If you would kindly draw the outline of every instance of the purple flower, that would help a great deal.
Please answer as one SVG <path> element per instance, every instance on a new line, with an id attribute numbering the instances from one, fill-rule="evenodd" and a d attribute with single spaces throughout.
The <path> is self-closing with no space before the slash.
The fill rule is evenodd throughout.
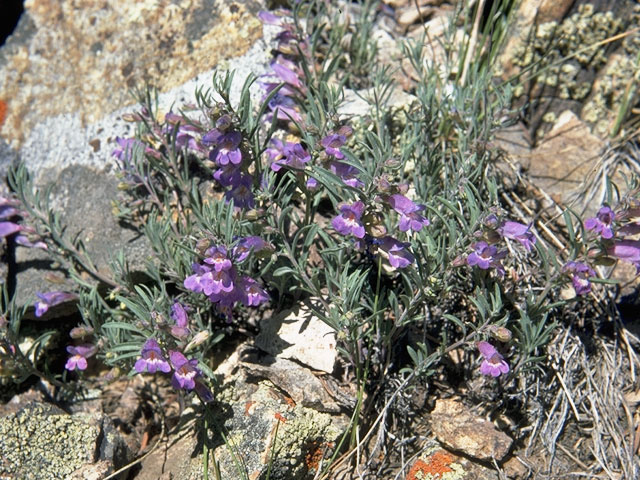
<path id="1" fill-rule="evenodd" d="M 158 370 L 165 373 L 169 373 L 171 369 L 170 365 L 164 357 L 163 353 L 156 340 L 152 338 L 149 338 L 142 347 L 141 354 L 141 358 L 138 359 L 135 364 L 135 369 L 138 373 L 142 373 L 146 370 L 150 373 L 154 373 Z"/>
<path id="2" fill-rule="evenodd" d="M 215 161 L 218 165 L 223 166 L 230 164 L 239 165 L 242 160 L 242 154 L 239 148 L 239 146 L 242 140 L 242 136 L 239 132 L 231 131 L 216 138 L 217 148 L 212 151 L 209 155 L 210 160 Z"/>
<path id="3" fill-rule="evenodd" d="M 477 266 L 484 270 L 491 268 L 495 268 L 499 275 L 503 276 L 505 272 L 504 268 L 500 262 L 500 260 L 506 256 L 506 251 L 498 251 L 496 247 L 492 245 L 488 245 L 485 241 L 480 241 L 472 245 L 475 251 L 467 256 L 467 264 L 470 266 Z"/>
<path id="4" fill-rule="evenodd" d="M 64 302 L 77 299 L 77 295 L 70 293 L 63 292 L 59 291 L 53 291 L 42 294 L 38 292 L 36 294 L 39 300 L 35 302 L 35 313 L 36 317 L 40 317 L 46 313 L 50 307 L 60 304 Z"/>
<path id="5" fill-rule="evenodd" d="M 479 351 L 483 357 L 483 361 L 480 367 L 480 372 L 484 375 L 489 375 L 493 377 L 497 377 L 501 375 L 509 372 L 509 366 L 502 355 L 498 352 L 494 346 L 485 341 L 481 341 L 476 344 Z"/>
<path id="6" fill-rule="evenodd" d="M 265 121 L 270 122 L 274 114 L 278 120 L 288 121 L 292 120 L 296 122 L 301 122 L 302 118 L 300 114 L 297 110 L 297 105 L 294 99 L 282 93 L 284 89 L 280 89 L 271 99 L 268 104 L 271 114 L 266 116 Z"/>
<path id="7" fill-rule="evenodd" d="M 14 222 L 2 221 L 0 224 L 0 238 L 4 238 L 8 236 L 21 230 L 23 228 Z"/>
<path id="8" fill-rule="evenodd" d="M 379 250 L 378 251 L 382 253 L 383 258 L 388 259 L 390 265 L 395 268 L 404 268 L 415 262 L 415 258 L 407 249 L 411 244 L 400 242 L 392 237 L 387 236 L 380 240 L 378 246 Z"/>
<path id="9" fill-rule="evenodd" d="M 408 198 L 400 194 L 394 194 L 389 197 L 388 201 L 390 206 L 397 212 L 401 214 L 401 217 L 399 221 L 399 226 L 400 231 L 419 231 L 425 226 L 429 225 L 430 221 L 419 213 L 425 209 L 425 206 L 416 204 Z"/>
<path id="10" fill-rule="evenodd" d="M 596 272 L 589 266 L 582 262 L 569 261 L 564 267 L 563 270 L 568 273 L 571 277 L 574 288 L 577 295 L 583 295 L 588 294 L 591 290 L 591 282 L 589 281 L 589 277 L 596 277 Z"/>
<path id="11" fill-rule="evenodd" d="M 612 209 L 607 206 L 601 207 L 596 216 L 585 220 L 584 225 L 587 230 L 593 230 L 601 235 L 602 239 L 609 239 L 613 238 L 613 231 L 612 226 L 616 216 Z"/>
<path id="12" fill-rule="evenodd" d="M 285 142 L 284 144 L 278 139 L 273 138 L 270 142 L 275 146 L 266 150 L 266 151 L 271 161 L 271 169 L 277 172 L 284 166 L 296 169 L 303 169 L 306 163 L 311 159 L 311 155 L 298 143 Z"/>
<path id="13" fill-rule="evenodd" d="M 299 89 L 303 89 L 304 85 L 299 77 L 299 75 L 294 71 L 296 67 L 294 63 L 285 59 L 280 56 L 277 61 L 272 63 L 271 67 L 274 73 L 284 82 L 294 87 Z"/>
<path id="14" fill-rule="evenodd" d="M 243 175 L 239 167 L 231 163 L 230 163 L 215 171 L 213 175 L 214 179 L 220 183 L 222 187 L 235 186 L 241 183 Z"/>
<path id="15" fill-rule="evenodd" d="M 356 188 L 360 188 L 364 187 L 364 184 L 357 176 L 360 172 L 354 167 L 345 163 L 335 161 L 330 163 L 329 167 L 330 171 L 342 179 L 342 181 L 347 185 Z"/>
<path id="16" fill-rule="evenodd" d="M 80 370 L 84 370 L 88 367 L 87 359 L 94 355 L 97 350 L 96 346 L 89 344 L 83 344 L 76 346 L 67 346 L 65 350 L 72 355 L 68 359 L 65 365 L 65 369 L 72 371 L 77 369 Z"/>
<path id="17" fill-rule="evenodd" d="M 229 201 L 233 200 L 235 208 L 253 208 L 255 204 L 254 196 L 252 190 L 253 178 L 249 175 L 242 175 L 238 181 L 231 190 L 225 193 L 225 199 Z"/>
<path id="18" fill-rule="evenodd" d="M 636 240 L 619 240 L 614 242 L 611 246 L 607 247 L 607 254 L 614 257 L 618 258 L 618 259 L 632 263 L 636 266 L 636 269 L 640 271 L 640 241 Z"/>
<path id="19" fill-rule="evenodd" d="M 171 334 L 177 338 L 183 338 L 187 337 L 190 333 L 188 326 L 188 317 L 187 312 L 183 305 L 179 302 L 175 302 L 171 308 L 171 317 L 177 325 L 172 326 L 171 330 Z"/>
<path id="20" fill-rule="evenodd" d="M 358 201 L 350 205 L 345 204 L 339 207 L 341 214 L 333 218 L 332 225 L 337 232 L 344 236 L 351 234 L 358 238 L 363 238 L 365 234 L 364 226 L 360 220 L 365 208 L 363 202 Z"/>
<path id="21" fill-rule="evenodd" d="M 222 270 L 229 270 L 232 266 L 231 260 L 227 256 L 227 249 L 223 246 L 211 246 L 205 253 L 206 257 L 203 262 L 213 266 L 214 270 L 218 272 Z"/>
<path id="22" fill-rule="evenodd" d="M 345 135 L 335 134 L 336 133 L 328 135 L 321 140 L 321 144 L 324 148 L 327 155 L 332 156 L 339 160 L 343 159 L 344 155 L 340 149 L 346 142 L 347 139 Z"/>
<path id="23" fill-rule="evenodd" d="M 169 354 L 170 362 L 174 369 L 174 373 L 172 379 L 172 384 L 174 388 L 178 389 L 193 390 L 196 385 L 196 379 L 201 376 L 201 371 L 197 368 L 198 360 L 194 359 L 189 360 L 181 353 L 177 351 L 170 351 Z"/>
<path id="24" fill-rule="evenodd" d="M 530 230 L 531 225 L 525 225 L 517 222 L 509 221 L 505 221 L 497 231 L 502 237 L 518 241 L 524 246 L 526 250 L 530 251 L 537 240 Z"/>
<path id="25" fill-rule="evenodd" d="M 252 278 L 246 276 L 241 279 L 241 286 L 244 294 L 243 303 L 247 306 L 257 306 L 269 300 L 269 296 L 265 290 Z"/>
<path id="26" fill-rule="evenodd" d="M 142 148 L 144 145 L 141 141 L 135 138 L 126 138 L 116 137 L 116 141 L 118 145 L 112 152 L 111 155 L 115 157 L 119 160 L 124 163 L 128 163 L 131 159 L 133 150 L 138 147 Z"/>
<path id="27" fill-rule="evenodd" d="M 261 252 L 265 250 L 272 250 L 273 248 L 271 245 L 261 238 L 257 236 L 250 236 L 239 239 L 235 246 L 233 248 L 233 258 L 235 262 L 240 263 L 247 259 L 252 252 Z"/>
<path id="28" fill-rule="evenodd" d="M 184 284 L 185 288 L 197 293 L 203 293 L 208 296 L 215 293 L 225 292 L 229 292 L 234 289 L 234 284 L 233 280 L 235 276 L 235 272 L 233 269 L 216 271 L 212 269 L 209 265 L 204 265 L 193 263 L 192 268 L 195 273 L 185 279 Z"/>

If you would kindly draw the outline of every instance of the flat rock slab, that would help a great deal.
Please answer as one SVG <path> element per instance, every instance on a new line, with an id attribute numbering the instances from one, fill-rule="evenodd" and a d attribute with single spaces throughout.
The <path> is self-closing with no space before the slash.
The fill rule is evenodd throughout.
<path id="1" fill-rule="evenodd" d="M 549 194 L 554 201 L 568 205 L 579 211 L 586 207 L 584 191 L 589 189 L 589 181 L 596 177 L 606 145 L 604 141 L 591 133 L 589 127 L 570 111 L 566 110 L 558 118 L 553 127 L 535 148 L 528 148 L 529 138 L 523 127 L 517 126 L 497 133 L 496 142 L 507 154 L 525 169 L 534 184 Z M 598 199 L 590 205 L 592 210 L 599 208 L 600 203 Z"/>
<path id="2" fill-rule="evenodd" d="M 112 473 L 127 462 L 129 453 L 126 446 L 108 417 L 100 414 L 78 414 L 70 415 L 53 405 L 35 402 L 26 405 L 16 413 L 11 413 L 0 418 L 0 478 L 18 478 L 22 480 L 58 480 L 62 478 L 85 479 L 83 472 L 102 472 L 108 474 Z"/>
<path id="3" fill-rule="evenodd" d="M 262 26 L 256 16 L 261 4 L 251 0 L 160 0 L 26 0 L 24 13 L 14 34 L 0 51 L 0 100 L 7 111 L 4 124 L 0 126 L 0 135 L 16 148 L 30 135 L 31 131 L 43 118 L 78 112 L 83 123 L 96 121 L 111 112 L 133 102 L 129 90 L 150 83 L 164 92 L 220 65 L 223 60 L 244 54 L 255 41 L 262 36 Z"/>
<path id="4" fill-rule="evenodd" d="M 261 331 L 255 342 L 258 347 L 276 357 L 296 360 L 312 368 L 329 373 L 333 371 L 334 366 L 337 355 L 335 331 L 325 323 L 313 315 L 307 307 L 303 306 L 293 311 L 285 311 L 280 315 L 264 320 L 261 325 Z"/>
<path id="5" fill-rule="evenodd" d="M 438 440 L 449 449 L 459 452 L 481 461 L 489 461 L 493 459 L 500 461 L 505 457 L 512 445 L 512 439 L 497 429 L 491 422 L 475 417 L 464 404 L 454 399 L 442 399 L 436 401 L 435 409 L 431 413 L 431 427 Z"/>

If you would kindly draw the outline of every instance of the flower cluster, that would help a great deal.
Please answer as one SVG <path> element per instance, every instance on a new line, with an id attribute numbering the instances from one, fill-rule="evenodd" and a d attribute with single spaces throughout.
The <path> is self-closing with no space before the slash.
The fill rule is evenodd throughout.
<path id="1" fill-rule="evenodd" d="M 213 400 L 213 395 L 202 381 L 202 372 L 198 367 L 198 359 L 187 359 L 184 354 L 176 350 L 168 350 L 168 356 L 169 360 L 155 338 L 149 338 L 143 345 L 140 356 L 134 366 L 135 370 L 139 373 L 147 372 L 154 374 L 158 371 L 164 373 L 172 373 L 172 384 L 174 388 L 178 390 L 182 389 L 188 391 L 195 390 L 202 400 L 206 403 Z"/>
<path id="2" fill-rule="evenodd" d="M 476 233 L 476 237 L 481 239 L 471 244 L 473 252 L 467 255 L 466 262 L 469 266 L 474 266 L 484 270 L 494 269 L 499 276 L 503 276 L 506 272 L 501 262 L 507 255 L 508 251 L 504 248 L 499 247 L 502 241 L 515 241 L 522 245 L 527 251 L 531 251 L 536 241 L 535 236 L 531 230 L 531 225 L 525 225 L 519 222 L 499 220 L 496 215 L 491 214 L 484 220 L 484 230 Z"/>
<path id="3" fill-rule="evenodd" d="M 38 238 L 33 228 L 19 223 L 18 217 L 23 217 L 26 215 L 20 209 L 18 201 L 11 198 L 0 196 L 0 238 L 5 238 L 17 233 L 15 240 L 16 244 L 27 247 L 47 249 L 47 245 Z"/>
<path id="4" fill-rule="evenodd" d="M 420 213 L 425 209 L 425 205 L 417 204 L 401 193 L 395 193 L 390 195 L 384 194 L 377 197 L 377 205 L 372 206 L 367 210 L 367 206 L 361 201 L 339 205 L 339 214 L 332 219 L 332 226 L 341 235 L 355 237 L 358 247 L 380 257 L 390 269 L 405 268 L 415 262 L 415 258 L 409 251 L 410 244 L 403 242 L 387 234 L 386 228 L 382 224 L 382 210 L 398 214 L 398 231 L 403 232 L 417 232 L 430 224 L 429 220 Z"/>
<path id="5" fill-rule="evenodd" d="M 618 260 L 633 264 L 640 274 L 640 241 L 635 237 L 640 231 L 640 223 L 636 220 L 640 212 L 640 207 L 632 203 L 615 211 L 608 205 L 603 204 L 594 217 L 590 217 L 584 220 L 584 227 L 587 232 L 594 232 L 587 239 L 596 243 L 596 247 L 589 250 L 586 261 L 570 261 L 565 264 L 562 271 L 571 279 L 576 295 L 585 295 L 591 292 L 592 288 L 591 278 L 596 277 L 596 272 L 592 266 L 597 264 L 610 265 Z"/>
<path id="6" fill-rule="evenodd" d="M 254 204 L 253 184 L 254 178 L 249 172 L 250 159 L 242 149 L 242 134 L 233 128 L 231 116 L 224 114 L 216 122 L 216 127 L 202 135 L 201 143 L 210 149 L 208 155 L 209 160 L 217 166 L 213 176 L 221 186 L 228 189 L 225 195 L 227 201 L 233 200 L 235 207 L 246 209 L 253 208 Z"/>
<path id="7" fill-rule="evenodd" d="M 306 40 L 299 37 L 294 24 L 285 20 L 286 10 L 282 16 L 262 10 L 258 15 L 263 23 L 280 27 L 281 30 L 276 37 L 275 57 L 270 66 L 272 71 L 263 76 L 262 85 L 266 92 L 263 101 L 277 88 L 282 84 L 284 85 L 272 96 L 267 105 L 269 110 L 264 121 L 271 123 L 275 117 L 278 121 L 302 123 L 303 119 L 300 113 L 299 101 L 305 97 L 307 88 L 305 84 L 303 71 L 299 64 L 301 59 L 308 56 L 309 49 Z"/>
<path id="8" fill-rule="evenodd" d="M 185 279 L 184 284 L 185 288 L 197 293 L 204 293 L 217 308 L 219 312 L 225 316 L 230 323 L 232 319 L 232 311 L 235 303 L 241 303 L 247 306 L 257 306 L 269 299 L 267 292 L 255 279 L 238 273 L 237 266 L 243 263 L 249 257 L 252 252 L 256 253 L 270 250 L 270 245 L 261 238 L 256 236 L 240 238 L 230 252 L 224 245 L 213 245 L 206 249 L 203 263 L 193 263 L 192 268 L 194 273 Z"/>

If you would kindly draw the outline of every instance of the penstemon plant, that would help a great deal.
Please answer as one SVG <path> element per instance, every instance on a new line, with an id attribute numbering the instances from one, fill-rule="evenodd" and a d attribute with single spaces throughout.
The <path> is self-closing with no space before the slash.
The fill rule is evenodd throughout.
<path id="1" fill-rule="evenodd" d="M 129 374 L 169 375 L 175 389 L 196 393 L 204 403 L 214 400 L 211 351 L 224 335 L 251 322 L 267 304 L 276 310 L 306 300 L 319 319 L 335 330 L 347 374 L 356 383 L 357 396 L 351 431 L 384 397 L 385 379 L 392 375 L 408 381 L 433 374 L 446 354 L 463 348 L 473 356 L 480 373 L 504 383 L 542 367 L 545 346 L 557 325 L 556 314 L 568 301 L 560 297 L 560 289 L 570 284 L 578 297 L 591 294 L 599 267 L 621 260 L 640 266 L 640 244 L 627 236 L 640 232 L 634 190 L 613 209 L 611 201 L 583 223 L 569 212 L 563 217 L 570 241 L 567 250 L 556 249 L 539 235 L 534 218 L 516 217 L 500 200 L 504 174 L 497 168 L 498 152 L 491 145 L 492 135 L 502 124 L 510 98 L 509 86 L 498 87 L 486 68 L 471 64 L 464 82 L 454 84 L 428 63 L 422 41 L 407 41 L 402 49 L 417 75 L 413 94 L 401 111 L 389 109 L 387 100 L 396 86 L 389 68 L 374 66 L 375 47 L 366 48 L 362 29 L 352 35 L 349 49 L 340 48 L 341 36 L 351 28 L 327 2 L 296 2 L 292 9 L 261 13 L 262 22 L 278 26 L 270 69 L 264 76 L 245 79 L 238 103 L 230 101 L 234 73 L 215 74 L 212 89 L 198 89 L 193 103 L 160 115 L 153 91 L 139 93 L 140 108 L 126 117 L 138 127 L 134 138 L 118 139 L 114 153 L 124 198 L 113 203 L 114 215 L 146 236 L 152 249 L 142 282 L 132 274 L 123 253 L 115 257 L 110 274 L 98 271 L 81 244 L 67 239 L 60 217 L 34 189 L 23 166 L 13 171 L 9 181 L 51 255 L 63 264 L 77 284 L 77 292 L 44 292 L 36 302 L 36 316 L 76 294 L 83 323 L 72 331 L 66 370 L 82 371 L 96 358 Z M 5 298 L 2 328 L 11 333 L 0 344 L 0 356 L 16 355 L 21 314 Z M 346 86 L 367 85 L 368 113 L 351 119 L 339 113 Z M 363 9 L 365 16 L 376 10 L 376 2 L 366 0 Z M 19 359 L 28 373 L 36 369 L 23 354 Z M 256 106 L 251 97 L 256 88 L 264 93 Z"/>

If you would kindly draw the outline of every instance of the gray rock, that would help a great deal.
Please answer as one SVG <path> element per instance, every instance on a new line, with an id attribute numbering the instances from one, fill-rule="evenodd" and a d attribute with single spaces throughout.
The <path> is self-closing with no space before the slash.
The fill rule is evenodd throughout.
<path id="1" fill-rule="evenodd" d="M 128 461 L 129 453 L 126 446 L 109 418 L 101 414 L 78 414 L 70 415 L 53 405 L 35 402 L 26 405 L 16 413 L 12 413 L 0 418 L 0 475 L 27 480 L 59 480 L 85 469 L 96 469 L 96 464 L 109 475 Z"/>
<path id="2" fill-rule="evenodd" d="M 201 414 L 195 415 L 199 420 L 190 422 L 155 449 L 142 463 L 142 469 L 136 480 L 148 480 L 162 478 L 177 478 L 187 480 L 198 480 L 203 478 L 203 449 L 205 440 L 211 453 L 209 460 L 209 478 L 216 478 L 214 465 L 217 461 L 222 479 L 248 478 L 253 479 L 265 479 L 268 470 L 271 480 L 299 480 L 313 478 L 322 458 L 332 454 L 337 441 L 344 432 L 349 421 L 345 415 L 335 416 L 318 412 L 300 405 L 293 406 L 270 381 L 262 381 L 257 384 L 247 383 L 240 377 L 219 396 L 217 403 L 209 406 L 213 419 L 209 422 L 210 430 L 204 433 Z M 184 415 L 185 419 L 194 413 L 187 410 Z"/>
<path id="3" fill-rule="evenodd" d="M 511 447 L 513 440 L 503 432 L 499 430 L 490 422 L 477 417 L 460 401 L 453 399 L 441 399 L 436 401 L 436 406 L 431 415 L 431 428 L 438 440 L 449 449 L 462 453 L 470 457 L 483 461 L 495 460 L 499 462 L 505 457 Z"/>
<path id="4" fill-rule="evenodd" d="M 137 62 L 131 78 L 116 71 L 118 81 L 96 80 L 95 62 L 118 61 L 117 48 L 127 48 L 131 33 L 144 44 L 136 47 L 167 65 L 145 79 L 165 90 L 158 97 L 159 112 L 167 112 L 174 106 L 194 101 L 196 88 L 211 86 L 211 58 L 220 58 L 217 68 L 236 71 L 231 98 L 232 102 L 238 101 L 243 82 L 250 73 L 261 75 L 266 69 L 270 59 L 269 46 L 276 30 L 275 26 L 262 28 L 256 17 L 261 2 L 247 1 L 231 5 L 220 0 L 175 3 L 169 10 L 160 8 L 153 2 L 141 2 L 134 7 L 128 1 L 121 2 L 124 10 L 135 9 L 134 21 L 127 16 L 125 24 L 132 29 L 128 32 L 120 32 L 121 27 L 110 26 L 111 17 L 120 18 L 115 4 L 104 10 L 101 5 L 88 1 L 86 7 L 75 10 L 73 15 L 56 14 L 77 8 L 74 2 L 29 2 L 22 26 L 0 51 L 0 71 L 12 71 L 0 83 L 0 98 L 8 103 L 6 123 L 0 122 L 0 173 L 6 175 L 8 166 L 20 161 L 26 165 L 33 178 L 35 188 L 42 192 L 47 185 L 54 184 L 51 205 L 61 214 L 69 239 L 78 233 L 101 272 L 110 276 L 109 263 L 122 248 L 134 274 L 139 273 L 151 252 L 150 245 L 133 231 L 122 227 L 113 217 L 111 202 L 117 195 L 116 163 L 111 155 L 116 137 L 130 137 L 134 134 L 133 125 L 124 121 L 121 116 L 136 109 L 128 104 L 127 85 L 145 86 L 141 78 L 129 85 L 139 71 Z M 36 292 L 73 289 L 72 282 L 63 280 L 66 272 L 42 251 L 17 247 L 17 304 L 33 304 Z M 197 52 L 201 48 L 208 52 L 206 67 L 202 55 L 159 60 L 157 42 L 167 33 L 173 34 L 173 48 L 189 50 L 189 41 Z M 70 44 L 63 27 L 55 30 L 46 26 L 63 18 L 73 23 L 71 31 L 86 29 L 81 45 Z M 102 51 L 89 54 L 83 50 L 89 35 L 110 31 L 103 43 Z M 49 74 L 75 58 L 83 64 L 66 81 L 61 74 Z M 73 305 L 62 305 L 51 308 L 47 318 L 65 314 Z M 30 105 L 34 108 L 23 123 L 19 123 L 19 113 Z M 60 87 L 66 92 L 57 104 L 49 98 Z M 230 30 L 223 42 L 211 32 L 221 29 Z M 89 91 L 68 87 L 77 82 L 90 86 Z M 47 88 L 40 84 L 42 75 L 53 80 Z M 15 87 L 29 95 L 10 95 Z M 258 84 L 252 90 L 255 99 L 261 95 Z M 160 24 L 154 23 L 153 16 L 160 17 Z M 22 61 L 23 70 L 14 68 Z M 214 12 L 215 16 L 207 16 L 204 12 Z"/>

